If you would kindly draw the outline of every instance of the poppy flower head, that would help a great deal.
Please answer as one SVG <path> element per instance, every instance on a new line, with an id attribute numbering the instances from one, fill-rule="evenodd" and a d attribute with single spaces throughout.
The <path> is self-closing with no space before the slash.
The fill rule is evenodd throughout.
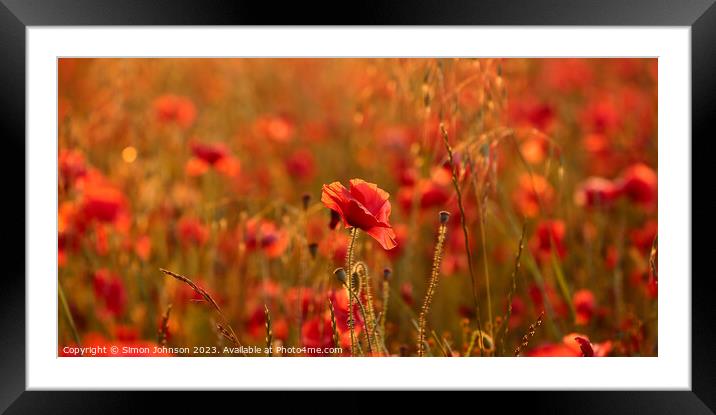
<path id="1" fill-rule="evenodd" d="M 384 249 L 389 250 L 397 246 L 395 233 L 389 222 L 391 207 L 389 200 L 389 194 L 372 183 L 366 182 L 360 179 L 351 179 L 350 184 L 350 189 L 346 189 L 340 182 L 334 182 L 323 187 L 321 200 L 325 206 L 339 214 L 346 228 L 359 228 L 367 233 L 379 242 Z"/>
<path id="2" fill-rule="evenodd" d="M 593 316 L 595 311 L 595 298 L 593 294 L 590 290 L 583 289 L 574 293 L 572 301 L 574 305 L 576 313 L 576 319 L 575 323 L 578 325 L 585 325 L 589 323 Z"/>
<path id="3" fill-rule="evenodd" d="M 153 103 L 153 107 L 156 119 L 163 123 L 175 123 L 182 128 L 188 128 L 195 122 L 197 112 L 196 108 L 192 101 L 188 98 L 170 94 L 158 97 Z"/>
<path id="4" fill-rule="evenodd" d="M 289 237 L 286 231 L 281 229 L 273 222 L 261 219 L 250 219 L 246 224 L 244 239 L 246 245 L 249 250 L 261 249 L 270 258 L 276 258 L 282 255 L 285 250 L 288 246 L 289 241 Z"/>
<path id="5" fill-rule="evenodd" d="M 619 196 L 621 192 L 620 188 L 610 180 L 598 177 L 590 177 L 580 186 L 575 194 L 575 201 L 578 206 L 595 207 L 606 207 L 612 204 Z"/>
<path id="6" fill-rule="evenodd" d="M 626 169 L 619 181 L 623 194 L 633 202 L 642 205 L 649 205 L 655 203 L 657 199 L 657 190 L 658 180 L 656 172 L 648 166 L 642 163 L 637 163 Z"/>
<path id="7" fill-rule="evenodd" d="M 530 243 L 530 247 L 534 256 L 542 263 L 550 260 L 552 252 L 556 254 L 558 258 L 564 258 L 567 252 L 565 244 L 566 227 L 564 222 L 560 220 L 543 220 L 537 227 L 535 234 Z"/>
<path id="8" fill-rule="evenodd" d="M 191 152 L 194 156 L 199 159 L 210 165 L 214 165 L 229 155 L 229 151 L 226 145 L 220 142 L 214 143 L 195 142 L 190 143 Z"/>
<path id="9" fill-rule="evenodd" d="M 102 302 L 105 308 L 106 312 L 113 316 L 120 316 L 124 311 L 127 300 L 127 296 L 123 281 L 119 276 L 104 268 L 96 271 L 93 276 L 93 286 L 95 297 Z"/>

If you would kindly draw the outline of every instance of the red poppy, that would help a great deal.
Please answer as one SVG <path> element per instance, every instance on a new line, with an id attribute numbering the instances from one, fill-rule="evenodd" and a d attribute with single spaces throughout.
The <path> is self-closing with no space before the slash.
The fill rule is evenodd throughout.
<path id="1" fill-rule="evenodd" d="M 112 222 L 119 217 L 126 203 L 124 195 L 121 191 L 108 184 L 94 181 L 87 183 L 83 186 L 84 190 L 82 198 L 82 211 L 86 220 L 96 220 L 102 222 Z"/>
<path id="2" fill-rule="evenodd" d="M 127 299 L 124 284 L 120 277 L 106 269 L 101 269 L 96 271 L 93 277 L 93 285 L 95 297 L 103 303 L 109 315 L 118 316 L 123 313 Z"/>
<path id="3" fill-rule="evenodd" d="M 608 355 L 612 349 L 612 342 L 608 341 L 597 343 L 591 343 L 590 339 L 585 335 L 577 333 L 571 333 L 564 336 L 561 343 L 547 344 L 536 347 L 526 354 L 531 357 L 578 357 L 582 356 L 595 357 L 603 357 Z"/>
<path id="4" fill-rule="evenodd" d="M 289 141 L 293 138 L 295 130 L 294 123 L 286 116 L 264 115 L 255 120 L 254 129 L 257 134 L 262 137 L 266 137 L 278 143 L 284 143 Z"/>
<path id="5" fill-rule="evenodd" d="M 535 217 L 545 210 L 549 211 L 555 197 L 555 193 L 553 187 L 544 177 L 537 175 L 524 174 L 519 178 L 518 185 L 513 194 L 513 202 L 519 213 L 528 218 Z"/>
<path id="6" fill-rule="evenodd" d="M 292 177 L 294 177 L 299 180 L 311 180 L 315 174 L 315 160 L 311 151 L 304 149 L 299 149 L 290 155 L 285 161 L 285 168 L 288 174 Z"/>
<path id="7" fill-rule="evenodd" d="M 244 237 L 247 249 L 252 250 L 257 249 L 262 249 L 269 258 L 275 258 L 281 256 L 287 247 L 289 242 L 289 238 L 287 232 L 278 228 L 276 224 L 267 220 L 251 219 L 247 221 Z"/>
<path id="8" fill-rule="evenodd" d="M 74 180 L 85 175 L 87 171 L 86 161 L 84 155 L 81 151 L 62 149 L 59 154 L 58 160 L 60 175 L 66 183 L 73 183 Z"/>
<path id="9" fill-rule="evenodd" d="M 159 97 L 154 101 L 153 106 L 156 119 L 163 123 L 175 123 L 183 128 L 187 128 L 192 125 L 196 117 L 196 109 L 192 101 L 185 97 L 168 94 Z"/>
<path id="10" fill-rule="evenodd" d="M 611 181 L 600 177 L 591 177 L 580 185 L 575 195 L 575 201 L 577 205 L 589 207 L 605 207 L 610 205 L 617 199 L 621 192 L 621 189 Z"/>
<path id="11" fill-rule="evenodd" d="M 194 244 L 202 247 L 209 239 L 209 231 L 198 219 L 191 217 L 183 217 L 177 225 L 178 234 L 179 238 L 184 245 Z"/>
<path id="12" fill-rule="evenodd" d="M 402 187 L 398 193 L 398 199 L 402 209 L 409 212 L 413 204 L 414 192 L 418 192 L 418 206 L 422 209 L 428 209 L 437 206 L 443 206 L 449 200 L 450 195 L 446 187 L 431 179 L 420 179 L 416 186 L 408 187 Z"/>
<path id="13" fill-rule="evenodd" d="M 364 231 L 378 241 L 384 249 L 389 250 L 397 246 L 395 233 L 389 222 L 389 218 L 391 211 L 391 205 L 389 201 L 389 194 L 375 185 L 359 179 L 351 179 L 350 184 L 350 190 L 346 189 L 340 182 L 334 182 L 323 187 L 321 200 L 325 206 L 339 214 L 346 228 L 356 227 Z"/>
<path id="14" fill-rule="evenodd" d="M 638 204 L 645 205 L 649 205 L 657 201 L 657 188 L 658 180 L 656 172 L 648 166 L 642 163 L 638 163 L 627 168 L 620 178 L 619 182 L 621 186 L 621 191 L 632 201 Z"/>
<path id="15" fill-rule="evenodd" d="M 565 223 L 561 220 L 545 220 L 540 223 L 537 228 L 535 234 L 530 243 L 530 247 L 535 258 L 541 262 L 547 262 L 551 257 L 553 249 L 558 258 L 562 258 L 566 256 L 566 247 L 564 242 L 566 231 Z"/>
<path id="16" fill-rule="evenodd" d="M 314 350 L 318 350 L 318 353 L 313 353 L 313 355 L 322 355 L 321 351 L 334 346 L 333 341 L 332 323 L 330 318 L 325 316 L 316 316 L 302 323 L 301 332 L 301 340 L 303 345 Z"/>
<path id="17" fill-rule="evenodd" d="M 341 266 L 345 264 L 345 261 L 349 239 L 345 233 L 337 232 L 332 232 L 319 242 L 319 251 L 324 257 L 332 259 L 336 266 Z"/>
<path id="18" fill-rule="evenodd" d="M 229 155 L 229 149 L 225 144 L 220 142 L 216 143 L 191 142 L 190 147 L 193 155 L 197 158 L 211 165 L 214 165 L 221 160 Z"/>
<path id="19" fill-rule="evenodd" d="M 593 293 L 589 290 L 584 289 L 576 292 L 573 295 L 572 301 L 574 305 L 576 314 L 575 321 L 576 325 L 585 325 L 589 323 L 594 315 L 595 307 L 595 299 Z"/>

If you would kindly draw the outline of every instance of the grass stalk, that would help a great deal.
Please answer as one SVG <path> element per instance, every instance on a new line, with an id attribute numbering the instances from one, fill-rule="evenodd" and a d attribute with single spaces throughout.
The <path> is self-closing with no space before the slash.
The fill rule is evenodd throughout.
<path id="1" fill-rule="evenodd" d="M 60 285 L 58 281 L 58 289 L 60 301 L 67 321 L 69 325 L 77 346 L 81 348 L 81 343 L 79 335 L 73 318 L 61 284 Z"/>
<path id="2" fill-rule="evenodd" d="M 211 297 L 209 293 L 197 285 L 187 277 L 181 275 L 165 269 L 161 268 L 159 270 L 163 273 L 185 283 L 204 299 L 221 319 L 223 324 L 218 324 L 217 326 L 224 337 L 230 340 L 236 347 L 243 348 L 236 334 L 218 305 L 215 300 Z M 242 356 L 246 357 L 246 354 L 242 352 Z"/>
<path id="3" fill-rule="evenodd" d="M 264 304 L 264 309 L 266 324 L 266 339 L 267 353 L 268 357 L 272 357 L 273 354 L 272 349 L 272 345 L 273 341 L 272 336 L 272 328 L 271 319 L 270 315 L 269 310 L 266 304 Z"/>
<path id="4" fill-rule="evenodd" d="M 477 293 L 477 285 L 473 267 L 472 255 L 470 249 L 469 236 L 467 228 L 466 217 L 463 204 L 462 195 L 458 181 L 457 167 L 454 162 L 452 147 L 450 146 L 447 131 L 441 122 L 440 130 L 448 155 L 449 162 L 452 172 L 452 182 L 457 194 L 457 199 L 463 234 L 465 242 L 465 248 L 472 288 L 473 300 L 476 312 L 476 317 L 478 325 L 478 330 L 482 331 L 481 322 L 480 311 Z M 481 345 L 480 350 L 482 356 L 483 350 Z"/>

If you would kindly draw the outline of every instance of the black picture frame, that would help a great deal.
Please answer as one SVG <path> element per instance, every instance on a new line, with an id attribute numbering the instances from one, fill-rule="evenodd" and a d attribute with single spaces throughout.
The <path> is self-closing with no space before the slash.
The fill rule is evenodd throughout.
<path id="1" fill-rule="evenodd" d="M 244 398 L 231 393 L 205 399 L 191 395 L 115 392 L 52 392 L 26 391 L 25 334 L 25 221 L 25 180 L 19 180 L 20 172 L 26 172 L 25 154 L 26 26 L 121 25 L 261 25 L 265 24 L 442 25 L 493 25 L 686 26 L 691 27 L 692 108 L 692 162 L 704 166 L 709 153 L 694 151 L 694 145 L 716 138 L 716 124 L 712 120 L 716 107 L 716 7 L 713 0 L 581 0 L 461 1 L 363 2 L 350 5 L 311 3 L 278 4 L 242 1 L 215 3 L 172 0 L 143 1 L 139 0 L 0 0 L 0 98 L 3 159 L 1 165 L 7 213 L 3 225 L 7 237 L 0 288 L 0 410 L 11 413 L 124 413 L 144 408 L 147 399 L 160 403 L 168 414 L 176 404 L 185 412 L 197 408 L 204 410 L 222 400 L 241 402 Z M 673 276 L 692 280 L 691 391 L 572 392 L 517 392 L 481 393 L 472 399 L 478 411 L 500 406 L 511 412 L 590 413 L 714 413 L 716 404 L 716 333 L 711 329 L 714 313 L 711 307 L 711 274 L 692 271 L 692 275 Z M 315 408 L 325 411 L 335 410 L 322 399 L 310 394 L 278 400 L 261 395 L 251 400 L 264 403 L 271 412 L 281 406 L 293 408 Z M 357 412 L 374 405 L 359 392 L 334 397 L 346 409 Z M 692 244 L 693 264 L 704 264 L 707 250 L 713 251 L 713 243 Z M 406 412 L 412 406 L 425 404 L 425 398 L 394 399 Z M 692 173 L 692 192 L 709 177 Z"/>

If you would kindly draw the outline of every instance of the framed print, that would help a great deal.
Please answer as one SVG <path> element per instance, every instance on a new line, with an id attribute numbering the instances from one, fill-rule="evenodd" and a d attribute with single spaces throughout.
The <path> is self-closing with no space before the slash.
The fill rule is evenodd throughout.
<path id="1" fill-rule="evenodd" d="M 380 4 L 334 21 L 317 20 L 308 10 L 267 10 L 243 3 L 222 10 L 177 3 L 3 2 L 2 19 L 3 70 L 7 160 L 9 222 L 24 243 L 10 242 L 2 301 L 1 407 L 11 413 L 64 411 L 119 412 L 145 408 L 136 390 L 451 390 L 484 391 L 476 398 L 529 411 L 711 413 L 715 405 L 709 274 L 693 272 L 692 251 L 710 244 L 692 244 L 692 181 L 705 176 L 692 174 L 694 137 L 711 135 L 716 10 L 710 2 L 593 5 L 589 2 L 530 2 L 521 6 L 419 3 L 411 11 Z M 315 405 L 315 397 L 272 400 L 256 394 L 269 408 Z M 372 398 L 357 392 L 339 397 L 340 404 L 359 409 Z M 156 396 L 161 405 L 186 404 L 181 394 Z M 307 26 L 261 26 L 276 23 L 293 24 L 308 13 Z M 213 397 L 191 399 L 200 411 Z"/>

